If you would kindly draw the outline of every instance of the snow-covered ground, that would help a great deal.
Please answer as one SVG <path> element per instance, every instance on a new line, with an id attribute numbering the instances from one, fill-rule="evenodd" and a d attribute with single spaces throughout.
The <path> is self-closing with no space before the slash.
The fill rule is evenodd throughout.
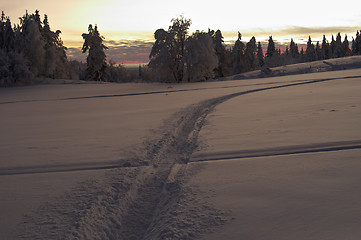
<path id="1" fill-rule="evenodd" d="M 210 200 L 216 208 L 228 210 L 233 218 L 221 231 L 205 236 L 205 239 L 360 239 L 361 208 L 360 204 L 361 192 L 358 186 L 361 181 L 361 94 L 361 85 L 360 70 L 342 72 L 305 75 L 305 79 L 328 79 L 336 78 L 325 82 L 267 90 L 234 98 L 216 107 L 214 112 L 208 115 L 207 123 L 202 129 L 198 139 L 203 147 L 193 154 L 191 161 L 207 161 L 190 164 L 203 166 L 203 170 L 192 181 L 193 186 L 213 193 Z M 349 78 L 337 78 L 339 73 L 349 76 L 359 76 Z"/>
<path id="2" fill-rule="evenodd" d="M 361 69 L 247 80 L 186 84 L 181 85 L 163 84 L 106 84 L 48 85 L 0 89 L 0 212 L 0 239 L 193 239 L 201 236 L 205 239 L 357 239 L 361 234 L 358 228 L 361 194 L 358 190 L 361 166 L 359 162 L 361 143 Z"/>

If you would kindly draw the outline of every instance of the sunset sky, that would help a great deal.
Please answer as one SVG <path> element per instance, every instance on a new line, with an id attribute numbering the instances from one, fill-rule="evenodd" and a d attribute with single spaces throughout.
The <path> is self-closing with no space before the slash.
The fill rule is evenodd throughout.
<path id="1" fill-rule="evenodd" d="M 351 41 L 357 30 L 361 30 L 361 1 L 353 0 L 342 2 L 305 0 L 294 3 L 288 0 L 258 1 L 246 1 L 225 0 L 221 1 L 189 0 L 156 0 L 152 1 L 146 0 L 64 0 L 60 1 L 46 0 L 17 0 L 13 1 L 1 0 L 1 9 L 10 17 L 13 24 L 18 23 L 18 17 L 24 15 L 26 9 L 32 14 L 37 8 L 42 16 L 47 13 L 52 30 L 61 30 L 64 43 L 69 49 L 68 54 L 70 58 L 85 58 L 80 52 L 82 41 L 81 33 L 86 32 L 89 24 L 97 24 L 100 32 L 106 38 L 106 43 L 110 48 L 107 52 L 108 58 L 120 62 L 137 61 L 146 62 L 152 43 L 154 30 L 161 28 L 167 29 L 170 24 L 170 20 L 182 14 L 187 18 L 192 19 L 191 33 L 196 30 L 221 29 L 226 41 L 231 43 L 237 38 L 237 31 L 242 32 L 245 42 L 254 35 L 258 41 L 266 41 L 271 34 L 277 42 L 289 42 L 291 37 L 300 43 L 310 35 L 313 40 L 321 40 L 323 33 L 328 37 L 339 32 L 349 35 Z"/>

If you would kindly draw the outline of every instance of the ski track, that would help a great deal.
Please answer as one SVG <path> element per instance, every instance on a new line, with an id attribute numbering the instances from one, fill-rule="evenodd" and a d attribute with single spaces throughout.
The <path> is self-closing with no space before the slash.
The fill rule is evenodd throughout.
<path id="1" fill-rule="evenodd" d="M 239 92 L 203 101 L 192 105 L 176 113 L 164 123 L 164 127 L 157 131 L 160 138 L 144 143 L 145 148 L 138 160 L 139 165 L 133 167 L 110 164 L 108 167 L 113 169 L 106 172 L 104 179 L 89 181 L 81 184 L 62 198 L 50 203 L 43 204 L 35 213 L 25 216 L 23 222 L 17 230 L 17 236 L 21 239 L 145 239 L 194 239 L 204 232 L 208 232 L 227 221 L 226 214 L 209 206 L 192 195 L 192 189 L 187 189 L 183 184 L 189 174 L 184 173 L 193 171 L 187 165 L 193 152 L 196 148 L 198 135 L 208 114 L 213 111 L 216 106 L 230 99 L 238 96 L 270 90 L 344 79 L 360 78 L 360 75 L 342 78 L 332 78 L 303 81 Z M 300 146 L 296 149 L 289 148 L 265 150 L 262 154 L 269 155 L 295 154 L 307 152 L 331 151 L 361 148 L 361 141 L 345 143 L 331 143 L 317 146 L 313 148 L 309 146 Z M 40 173 L 38 169 L 29 169 L 26 173 L 19 168 L 14 170 L 10 174 Z M 83 170 L 94 169 L 108 169 L 104 166 L 86 166 Z M 257 153 L 245 153 L 235 152 L 231 158 L 249 155 Z M 71 167 L 58 166 L 57 171 L 68 171 Z M 114 97 L 118 95 L 86 97 L 85 98 Z M 82 170 L 79 166 L 73 167 L 73 170 Z M 6 174 L 6 170 L 0 170 L 0 174 Z M 217 160 L 225 156 L 218 157 L 209 160 Z M 206 156 L 197 160 L 207 160 Z M 44 173 L 48 167 L 43 167 Z M 84 98 L 70 98 L 75 100 Z"/>
<path id="2" fill-rule="evenodd" d="M 34 99 L 28 100 L 10 101 L 0 102 L 0 105 L 7 104 L 25 103 L 34 102 L 58 101 L 78 100 L 104 98 L 111 98 L 126 97 L 146 95 L 161 94 L 174 93 L 205 90 L 216 89 L 223 89 L 236 88 L 253 86 L 272 85 L 281 84 L 285 82 L 270 82 L 250 84 L 241 84 L 228 86 L 216 87 L 205 87 L 185 89 L 172 90 L 156 91 L 142 92 L 119 94 L 97 95 L 90 96 L 76 97 L 59 98 L 51 99 Z M 360 78 L 361 76 L 349 76 L 341 78 L 340 77 L 334 78 L 319 79 L 305 80 L 300 80 L 288 81 L 288 83 L 306 83 L 326 81 L 334 80 L 349 79 L 356 78 Z"/>

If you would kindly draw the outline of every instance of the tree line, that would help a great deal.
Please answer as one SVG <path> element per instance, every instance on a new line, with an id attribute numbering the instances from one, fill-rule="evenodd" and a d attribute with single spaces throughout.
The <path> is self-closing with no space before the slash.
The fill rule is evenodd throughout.
<path id="1" fill-rule="evenodd" d="M 253 37 L 246 43 L 242 41 L 242 34 L 238 32 L 238 37 L 233 46 L 229 47 L 225 45 L 221 30 L 197 31 L 189 35 L 189 31 L 192 21 L 182 16 L 171 20 L 171 24 L 167 30 L 161 29 L 156 30 L 154 34 L 155 41 L 149 56 L 149 65 L 139 68 L 138 74 L 130 73 L 121 65 L 117 65 L 106 59 L 104 39 L 99 32 L 97 25 L 89 25 L 88 32 L 82 34 L 84 42 L 82 49 L 82 53 L 88 53 L 86 63 L 68 60 L 65 47 L 60 36 L 61 30 L 52 31 L 46 14 L 42 21 L 38 9 L 32 14 L 25 13 L 19 24 L 12 26 L 10 19 L 2 12 L 0 24 L 0 86 L 6 86 L 27 82 L 36 77 L 59 79 L 78 79 L 92 81 L 124 82 L 140 78 L 144 81 L 177 82 L 185 82 L 204 81 L 259 69 L 266 71 L 270 67 L 296 63 L 342 57 L 361 54 L 361 37 L 358 31 L 350 44 L 346 34 L 343 41 L 340 33 L 328 43 L 324 34 L 322 43 L 314 44 L 310 36 L 308 41 L 306 49 L 301 48 L 291 39 L 290 45 L 283 52 L 276 48 L 273 38 L 269 37 L 267 49 L 264 54 L 262 44 Z"/>
<path id="2" fill-rule="evenodd" d="M 40 17 L 39 11 L 35 11 L 32 15 L 27 13 L 20 19 L 20 23 L 12 27 L 10 19 L 2 11 L 0 23 L 0 85 L 11 85 L 20 82 L 25 82 L 30 80 L 35 77 L 60 78 L 72 79 L 76 77 L 76 73 L 72 71 L 66 55 L 66 49 L 60 37 L 61 30 L 52 31 L 50 27 L 47 14 L 42 21 Z"/>
<path id="3" fill-rule="evenodd" d="M 351 48 L 346 34 L 343 41 L 339 32 L 334 40 L 334 36 L 329 44 L 324 34 L 322 43 L 317 42 L 315 45 L 309 36 L 306 49 L 299 49 L 298 45 L 291 39 L 290 45 L 282 52 L 280 48 L 276 48 L 275 43 L 271 35 L 269 38 L 267 48 L 264 54 L 261 42 L 257 42 L 254 36 L 246 43 L 242 41 L 242 34 L 238 32 L 238 37 L 233 46 L 228 49 L 224 43 L 222 34 L 220 30 L 215 31 L 209 29 L 208 32 L 201 32 L 197 31 L 191 35 L 187 34 L 192 21 L 181 16 L 172 20 L 172 24 L 167 31 L 163 29 L 157 29 L 154 35 L 155 41 L 150 54 L 150 61 L 148 66 L 150 71 L 151 79 L 155 79 L 159 81 L 180 82 L 204 81 L 210 79 L 223 77 L 260 69 L 266 71 L 271 67 L 297 63 L 308 62 L 319 60 L 323 60 L 361 54 L 361 36 L 357 30 L 356 39 L 352 38 Z"/>
<path id="4" fill-rule="evenodd" d="M 104 38 L 99 33 L 96 26 L 89 25 L 88 33 L 83 33 L 84 44 L 82 50 L 84 53 L 88 51 L 87 63 L 83 63 L 75 60 L 69 61 L 66 54 L 67 48 L 64 46 L 60 36 L 61 30 L 52 31 L 46 13 L 42 19 L 37 9 L 34 14 L 25 13 L 18 24 L 12 26 L 10 19 L 2 10 L 0 22 L 0 86 L 11 86 L 19 84 L 26 84 L 31 83 L 33 79 L 38 78 L 85 80 L 94 81 L 117 81 L 131 78 L 123 66 L 116 66 L 114 63 L 106 61 L 106 56 L 104 52 L 105 47 L 102 43 Z"/>

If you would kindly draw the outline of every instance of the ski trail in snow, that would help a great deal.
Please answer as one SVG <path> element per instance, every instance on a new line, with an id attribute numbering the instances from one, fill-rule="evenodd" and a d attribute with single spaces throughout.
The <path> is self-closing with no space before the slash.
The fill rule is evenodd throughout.
<path id="1" fill-rule="evenodd" d="M 81 100 L 91 99 L 104 98 L 113 98 L 126 97 L 146 95 L 176 93 L 194 91 L 208 90 L 215 89 L 225 89 L 245 87 L 253 86 L 272 85 L 277 85 L 282 84 L 285 82 L 275 81 L 273 82 L 269 82 L 250 84 L 240 84 L 227 86 L 213 87 L 204 87 L 184 89 L 167 90 L 159 91 L 139 92 L 131 93 L 117 94 L 97 95 L 77 97 L 72 97 L 48 99 L 31 99 L 12 101 L 6 101 L 0 102 L 0 105 L 7 104 L 25 103 L 32 102 L 37 102 L 58 101 Z M 312 82 L 328 81 L 333 80 L 349 79 L 356 78 L 361 78 L 361 76 L 347 76 L 345 77 L 340 77 L 321 79 L 313 79 L 288 81 L 288 83 L 304 83 L 306 84 Z M 248 78 L 244 80 L 249 80 Z M 238 80 L 241 82 L 243 80 Z"/>
<path id="2" fill-rule="evenodd" d="M 64 164 L 54 165 L 56 164 L 43 165 L 21 166 L 9 168 L 0 168 L 0 176 L 13 175 L 34 174 L 53 173 L 70 172 L 83 171 L 107 170 L 125 167 L 134 167 L 145 166 L 145 163 L 140 163 L 132 161 L 134 159 L 124 160 L 108 162 L 100 162 L 73 164 Z"/>
<path id="3" fill-rule="evenodd" d="M 224 213 L 210 207 L 205 203 L 193 196 L 191 189 L 185 189 L 183 185 L 186 171 L 193 152 L 197 146 L 198 135 L 209 113 L 213 111 L 216 106 L 232 98 L 247 94 L 271 90 L 342 79 L 361 78 L 358 76 L 352 77 L 319 79 L 266 87 L 230 94 L 193 104 L 175 114 L 165 122 L 164 127 L 158 130 L 159 139 L 149 141 L 144 144 L 145 148 L 142 155 L 139 155 L 141 162 L 147 162 L 148 166 L 114 168 L 106 172 L 105 178 L 84 183 L 69 193 L 62 199 L 52 203 L 45 204 L 34 214 L 25 217 L 19 232 L 19 239 L 146 239 L 193 239 L 203 232 L 210 231 L 216 226 L 222 225 L 226 220 Z"/>
<path id="4" fill-rule="evenodd" d="M 247 158 L 266 157 L 274 156 L 291 155 L 311 153 L 317 153 L 337 151 L 353 150 L 357 149 L 361 149 L 361 140 L 356 140 L 354 141 L 334 142 L 309 144 L 305 145 L 287 146 L 272 148 L 261 149 L 247 150 L 234 151 L 224 152 L 215 152 L 207 154 L 194 154 L 191 159 L 191 162 L 216 161 L 222 160 L 239 159 Z"/>

